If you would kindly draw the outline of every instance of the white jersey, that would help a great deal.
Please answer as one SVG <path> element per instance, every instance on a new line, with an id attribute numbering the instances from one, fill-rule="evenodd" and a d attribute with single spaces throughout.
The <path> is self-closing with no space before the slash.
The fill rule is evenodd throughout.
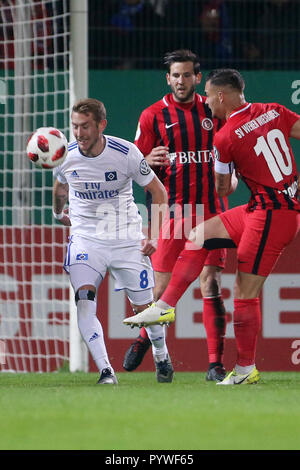
<path id="1" fill-rule="evenodd" d="M 139 149 L 133 144 L 123 139 L 105 135 L 105 147 L 101 154 L 95 157 L 87 157 L 80 152 L 77 142 L 69 144 L 69 152 L 63 164 L 54 169 L 53 175 L 63 184 L 68 183 L 69 187 L 69 214 L 71 221 L 71 235 L 78 235 L 91 239 L 125 242 L 140 240 L 144 237 L 142 231 L 142 220 L 134 200 L 132 186 L 132 180 L 143 187 L 149 184 L 154 177 L 154 173 L 147 163 Z"/>

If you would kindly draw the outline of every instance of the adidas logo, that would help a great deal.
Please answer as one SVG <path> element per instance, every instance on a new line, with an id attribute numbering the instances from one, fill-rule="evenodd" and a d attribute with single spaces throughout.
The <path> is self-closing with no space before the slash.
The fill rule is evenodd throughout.
<path id="1" fill-rule="evenodd" d="M 78 175 L 76 170 L 74 170 L 71 175 L 73 177 L 79 177 L 79 175 Z"/>
<path id="2" fill-rule="evenodd" d="M 89 340 L 89 342 L 91 342 L 98 338 L 100 336 L 95 332 L 91 337 Z"/>

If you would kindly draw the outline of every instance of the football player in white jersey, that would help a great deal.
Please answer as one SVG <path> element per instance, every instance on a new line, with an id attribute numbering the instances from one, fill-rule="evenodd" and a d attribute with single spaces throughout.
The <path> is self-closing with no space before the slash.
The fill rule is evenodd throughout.
<path id="1" fill-rule="evenodd" d="M 152 266 L 149 258 L 155 250 L 155 244 L 166 208 L 167 198 L 166 190 L 135 145 L 123 139 L 102 134 L 107 124 L 105 107 L 101 101 L 88 98 L 77 102 L 73 107 L 71 116 L 73 133 L 76 141 L 70 144 L 67 157 L 61 165 L 54 169 L 53 208 L 54 218 L 70 228 L 70 240 L 65 260 L 64 268 L 70 274 L 70 281 L 74 290 L 79 330 L 100 372 L 99 384 L 117 384 L 117 379 L 107 353 L 101 324 L 96 315 L 97 290 L 108 270 L 115 281 L 115 288 L 125 290 L 134 312 L 141 312 L 152 302 L 154 281 Z M 152 325 L 147 328 L 152 347 L 158 382 L 171 382 L 173 377 L 173 369 L 166 345 L 164 325 Z M 142 220 L 133 197 L 132 180 L 151 192 L 153 203 L 162 210 L 157 212 L 157 237 L 150 239 L 144 237 L 142 230 Z M 69 211 L 67 215 L 64 209 L 69 200 Z"/>

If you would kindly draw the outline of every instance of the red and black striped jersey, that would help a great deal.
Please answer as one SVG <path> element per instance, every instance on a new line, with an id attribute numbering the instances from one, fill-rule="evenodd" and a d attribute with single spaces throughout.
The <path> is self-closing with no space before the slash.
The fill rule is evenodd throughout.
<path id="1" fill-rule="evenodd" d="M 289 139 L 291 129 L 294 123 L 299 120 L 300 116 L 277 103 L 246 103 L 231 114 L 226 123 L 216 135 L 214 140 L 215 146 L 215 155 L 219 163 L 229 163 L 233 162 L 237 171 L 251 191 L 251 198 L 249 204 L 249 209 L 276 209 L 285 208 L 300 211 L 300 205 L 297 199 L 297 169 Z"/>
<path id="2" fill-rule="evenodd" d="M 159 178 L 163 183 L 168 193 L 170 208 L 175 204 L 185 205 L 189 204 L 196 208 L 196 204 L 204 204 L 212 215 L 223 211 L 227 202 L 220 199 L 215 190 L 214 176 L 213 137 L 222 124 L 220 120 L 212 118 L 211 112 L 205 101 L 206 97 L 196 94 L 194 101 L 190 103 L 181 103 L 175 102 L 171 93 L 166 95 L 160 100 L 144 110 L 140 117 L 135 139 L 135 143 L 144 156 L 148 155 L 155 146 L 167 146 L 169 150 L 170 165 L 166 167 L 158 167 L 157 174 Z"/>

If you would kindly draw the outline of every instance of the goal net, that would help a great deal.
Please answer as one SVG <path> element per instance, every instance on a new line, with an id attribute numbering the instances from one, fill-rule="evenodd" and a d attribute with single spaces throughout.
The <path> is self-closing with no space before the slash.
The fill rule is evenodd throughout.
<path id="1" fill-rule="evenodd" d="M 0 164 L 0 186 L 1 194 L 0 217 L 0 371 L 34 372 L 54 371 L 64 367 L 69 359 L 69 281 L 62 268 L 68 234 L 68 230 L 52 219 L 52 171 L 36 169 L 25 155 L 26 144 L 29 136 L 35 129 L 45 126 L 53 126 L 60 129 L 69 139 L 70 81 L 69 63 L 70 59 L 70 9 L 68 0 L 2 0 L 0 4 L 0 144 L 1 151 Z"/>

